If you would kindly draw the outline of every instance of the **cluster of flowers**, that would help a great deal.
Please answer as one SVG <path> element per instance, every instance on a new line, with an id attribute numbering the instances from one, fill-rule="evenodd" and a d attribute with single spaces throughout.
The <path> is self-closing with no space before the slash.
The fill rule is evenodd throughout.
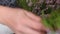
<path id="1" fill-rule="evenodd" d="M 60 0 L 37 0 L 37 2 L 34 4 L 31 2 L 32 0 L 29 0 L 29 1 L 27 0 L 28 1 L 28 6 L 32 6 L 33 5 L 33 8 L 32 11 L 34 13 L 40 16 L 41 15 L 41 12 L 42 10 L 45 10 L 45 14 L 50 13 L 52 9 L 56 9 L 60 7 Z M 30 1 L 30 2 L 29 2 Z M 49 11 L 50 10 L 50 11 Z"/>

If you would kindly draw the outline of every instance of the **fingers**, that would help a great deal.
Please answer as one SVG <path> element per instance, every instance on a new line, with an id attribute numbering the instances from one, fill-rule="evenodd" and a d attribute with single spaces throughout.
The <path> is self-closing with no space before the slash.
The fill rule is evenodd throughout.
<path id="1" fill-rule="evenodd" d="M 28 20 L 27 21 L 23 20 L 23 22 L 19 24 L 17 24 L 19 25 L 15 27 L 17 28 L 16 31 L 18 31 L 21 33 L 22 32 L 24 34 L 41 34 L 44 32 L 42 31 L 42 33 L 41 32 L 41 30 L 46 30 L 45 29 L 44 26 L 40 23 L 34 21 Z M 17 29 L 18 29 L 19 30 L 17 30 Z"/>
<path id="2" fill-rule="evenodd" d="M 30 12 L 28 12 L 26 11 L 25 13 L 27 16 L 23 18 L 27 20 L 23 20 L 23 23 L 28 26 L 33 28 L 40 29 L 44 29 L 45 28 L 43 24 L 42 23 L 41 18 L 35 15 Z"/>
<path id="3" fill-rule="evenodd" d="M 30 28 L 23 25 L 19 25 L 21 26 L 17 27 L 19 33 L 20 32 L 24 34 L 41 34 L 41 33 Z"/>
<path id="4" fill-rule="evenodd" d="M 20 27 L 19 24 L 16 28 L 18 29 L 15 30 L 19 32 L 16 33 L 25 34 L 43 34 L 47 32 L 41 27 L 43 29 L 36 29 L 30 26 L 26 25 L 20 24 Z"/>
<path id="5" fill-rule="evenodd" d="M 43 24 L 40 22 L 36 22 L 36 21 L 25 18 L 27 20 L 24 20 L 20 23 L 22 24 L 29 27 L 36 29 L 40 30 L 38 29 L 44 29 L 45 28 Z"/>

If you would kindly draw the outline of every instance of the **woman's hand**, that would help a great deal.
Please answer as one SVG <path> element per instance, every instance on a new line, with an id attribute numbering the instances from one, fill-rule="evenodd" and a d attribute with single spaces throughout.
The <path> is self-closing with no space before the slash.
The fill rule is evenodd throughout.
<path id="1" fill-rule="evenodd" d="M 44 30 L 45 32 L 45 27 L 42 25 L 41 18 L 35 15 L 30 12 L 25 11 L 27 10 L 20 9 L 16 8 L 18 9 L 14 8 L 16 9 L 12 8 L 8 8 L 4 7 L 6 8 L 2 11 L 6 11 L 5 12 L 1 12 L 1 20 L 0 21 L 5 22 L 4 24 L 8 26 L 17 34 L 43 34 Z"/>

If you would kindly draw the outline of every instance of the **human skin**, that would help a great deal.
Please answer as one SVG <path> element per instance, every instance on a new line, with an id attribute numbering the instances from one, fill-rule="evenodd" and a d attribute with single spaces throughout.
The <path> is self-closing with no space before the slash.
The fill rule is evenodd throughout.
<path id="1" fill-rule="evenodd" d="M 6 25 L 12 29 L 15 33 L 16 34 L 43 34 L 43 32 L 41 32 L 42 30 L 45 31 L 45 29 L 44 25 L 43 25 L 40 17 L 35 15 L 30 12 L 29 12 L 26 10 L 18 8 L 12 8 L 4 6 L 0 6 L 0 21 L 1 23 Z"/>

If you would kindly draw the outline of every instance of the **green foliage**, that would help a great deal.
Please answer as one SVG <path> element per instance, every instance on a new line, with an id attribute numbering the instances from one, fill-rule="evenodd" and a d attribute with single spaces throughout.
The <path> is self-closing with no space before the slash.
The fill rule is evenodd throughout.
<path id="1" fill-rule="evenodd" d="M 20 7 L 27 10 L 32 11 L 33 6 L 29 7 L 28 4 L 29 3 L 25 1 L 27 0 L 18 0 L 17 2 Z M 32 0 L 33 3 L 37 2 L 35 1 L 37 0 Z"/>
<path id="2" fill-rule="evenodd" d="M 51 28 L 55 31 L 60 28 L 60 9 L 56 9 L 58 10 L 52 10 L 51 14 L 49 14 L 46 18 L 43 13 L 42 16 L 43 14 L 43 20 L 45 25 L 49 28 Z"/>

